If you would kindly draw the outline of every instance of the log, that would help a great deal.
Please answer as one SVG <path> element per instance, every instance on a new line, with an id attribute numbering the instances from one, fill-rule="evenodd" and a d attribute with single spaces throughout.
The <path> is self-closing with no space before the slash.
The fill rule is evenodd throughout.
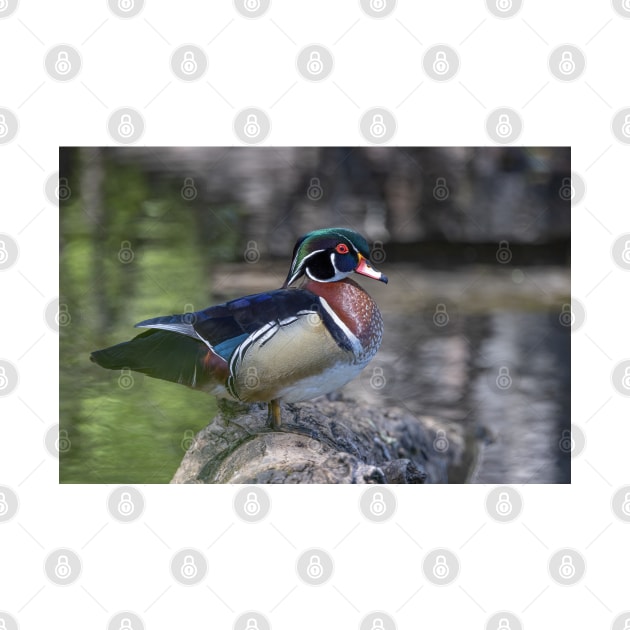
<path id="1" fill-rule="evenodd" d="M 273 431 L 267 424 L 267 405 L 246 405 L 220 400 L 219 411 L 210 423 L 196 435 L 171 483 L 236 483 L 240 484 L 273 483 L 359 483 L 363 484 L 408 483 L 447 483 L 449 466 L 457 466 L 463 457 L 465 441 L 457 432 L 447 432 L 435 419 L 423 416 L 417 417 L 398 407 L 381 410 L 362 402 L 321 398 L 313 401 L 282 406 L 282 427 Z M 444 435 L 448 435 L 448 448 L 444 450 Z"/>

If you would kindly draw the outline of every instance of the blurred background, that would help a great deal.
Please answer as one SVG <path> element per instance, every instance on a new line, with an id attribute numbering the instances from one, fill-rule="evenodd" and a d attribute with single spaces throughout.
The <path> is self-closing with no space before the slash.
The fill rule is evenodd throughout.
<path id="1" fill-rule="evenodd" d="M 362 278 L 360 282 L 379 304 L 386 324 L 382 348 L 358 379 L 344 387 L 345 396 L 436 418 L 443 429 L 434 446 L 449 449 L 449 435 L 465 442 L 467 454 L 452 466 L 449 481 L 484 483 L 570 483 L 570 211 L 572 194 L 570 148 L 374 148 L 163 148 L 61 148 L 60 153 L 60 481 L 67 483 L 168 483 L 195 434 L 211 420 L 217 408 L 213 397 L 135 373 L 106 371 L 88 361 L 90 351 L 132 338 L 135 322 L 160 315 L 193 311 L 246 294 L 278 288 L 286 277 L 295 240 L 307 231 L 328 226 L 350 227 L 365 235 L 372 244 L 372 262 L 391 278 L 388 286 Z"/>

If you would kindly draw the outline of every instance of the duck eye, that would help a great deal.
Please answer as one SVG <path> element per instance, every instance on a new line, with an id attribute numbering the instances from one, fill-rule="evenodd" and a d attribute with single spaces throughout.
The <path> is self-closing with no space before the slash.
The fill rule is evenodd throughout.
<path id="1" fill-rule="evenodd" d="M 343 243 L 339 243 L 335 248 L 337 253 L 342 254 L 346 254 L 350 251 L 346 244 Z"/>

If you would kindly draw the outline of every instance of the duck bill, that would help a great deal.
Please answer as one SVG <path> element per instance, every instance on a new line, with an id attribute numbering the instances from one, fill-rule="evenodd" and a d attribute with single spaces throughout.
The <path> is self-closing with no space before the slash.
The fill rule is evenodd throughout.
<path id="1" fill-rule="evenodd" d="M 363 275 L 367 277 L 387 283 L 388 279 L 386 275 L 380 272 L 373 268 L 365 257 L 359 254 L 359 263 L 354 271 L 359 274 Z"/>

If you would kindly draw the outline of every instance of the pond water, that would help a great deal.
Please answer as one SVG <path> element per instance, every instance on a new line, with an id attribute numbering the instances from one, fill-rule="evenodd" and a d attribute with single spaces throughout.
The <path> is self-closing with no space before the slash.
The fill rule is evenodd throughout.
<path id="1" fill-rule="evenodd" d="M 407 266 L 387 267 L 390 284 L 384 287 L 365 286 L 379 302 L 385 321 L 385 335 L 381 351 L 356 383 L 347 386 L 348 393 L 380 405 L 402 406 L 413 414 L 433 417 L 449 432 L 463 433 L 468 451 L 464 465 L 450 471 L 449 482 L 501 483 L 570 483 L 570 433 L 570 337 L 570 315 L 566 311 L 569 282 L 568 270 L 560 268 L 537 268 L 526 270 L 506 270 L 489 267 L 450 272 L 436 272 Z"/>

